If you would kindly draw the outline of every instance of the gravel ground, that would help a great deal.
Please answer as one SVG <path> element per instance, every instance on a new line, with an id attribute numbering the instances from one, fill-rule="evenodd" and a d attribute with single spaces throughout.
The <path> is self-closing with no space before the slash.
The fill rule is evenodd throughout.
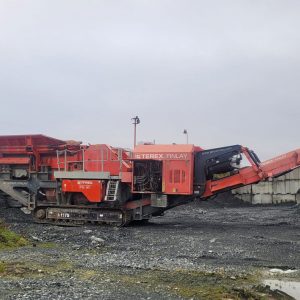
<path id="1" fill-rule="evenodd" d="M 0 209 L 0 218 L 5 220 L 11 229 L 27 237 L 32 245 L 17 249 L 0 251 L 0 260 L 8 265 L 8 270 L 5 276 L 0 276 L 0 285 L 1 299 L 179 299 L 190 298 L 198 293 L 180 292 L 184 290 L 179 284 L 185 280 L 186 274 L 224 274 L 235 280 L 240 277 L 265 272 L 271 269 L 292 270 L 300 270 L 300 208 L 294 205 L 276 206 L 250 206 L 223 198 L 205 202 L 196 202 L 170 210 L 163 217 L 155 218 L 145 225 L 136 225 L 123 228 L 102 226 L 63 227 L 33 223 L 30 216 L 23 214 L 18 208 L 5 208 L 2 201 Z M 293 274 L 296 281 L 300 280 L 298 271 Z M 173 274 L 182 274 L 180 280 Z M 179 288 L 174 283 L 177 279 Z M 211 297 L 203 296 L 203 300 Z"/>

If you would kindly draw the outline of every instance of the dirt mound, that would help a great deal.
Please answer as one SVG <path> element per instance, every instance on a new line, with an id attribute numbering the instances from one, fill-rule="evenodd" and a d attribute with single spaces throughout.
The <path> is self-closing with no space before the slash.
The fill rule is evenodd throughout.
<path id="1" fill-rule="evenodd" d="M 206 208 L 214 208 L 214 207 L 218 208 L 233 207 L 243 207 L 252 206 L 252 204 L 250 203 L 245 202 L 238 198 L 232 195 L 231 192 L 225 192 L 219 194 L 204 201 L 203 200 L 199 200 L 199 204 L 202 208 L 202 206 Z"/>

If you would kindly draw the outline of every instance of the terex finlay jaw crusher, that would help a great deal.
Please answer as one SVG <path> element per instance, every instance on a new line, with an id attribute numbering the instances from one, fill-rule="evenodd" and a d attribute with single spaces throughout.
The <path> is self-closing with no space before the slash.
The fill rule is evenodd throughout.
<path id="1" fill-rule="evenodd" d="M 261 163 L 256 154 L 247 148 L 237 145 L 207 150 L 193 145 L 137 145 L 133 152 L 120 148 L 114 148 L 105 144 L 87 145 L 72 141 L 64 141 L 41 135 L 22 135 L 20 136 L 0 136 L 0 191 L 3 196 L 15 199 L 32 212 L 35 219 L 40 222 L 50 222 L 68 224 L 80 224 L 86 222 L 124 225 L 135 220 L 147 220 L 153 216 L 161 215 L 168 209 L 188 202 L 196 198 L 206 199 L 218 193 L 282 175 L 300 166 L 300 149 L 285 154 Z"/>

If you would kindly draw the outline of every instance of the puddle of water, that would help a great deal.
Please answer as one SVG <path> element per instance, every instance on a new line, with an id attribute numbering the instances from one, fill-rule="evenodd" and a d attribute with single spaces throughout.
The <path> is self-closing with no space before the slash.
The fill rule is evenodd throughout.
<path id="1" fill-rule="evenodd" d="M 285 270 L 284 270 L 276 268 L 272 268 L 274 269 L 270 269 L 269 272 L 272 273 L 288 274 L 294 273 L 298 271 L 296 270 L 289 269 Z"/>
<path id="2" fill-rule="evenodd" d="M 269 287 L 273 290 L 277 290 L 275 289 L 282 291 L 287 294 L 293 297 L 297 300 L 300 300 L 300 282 L 284 280 L 275 280 L 271 279 L 269 280 L 265 280 L 263 283 L 266 285 L 271 286 Z"/>

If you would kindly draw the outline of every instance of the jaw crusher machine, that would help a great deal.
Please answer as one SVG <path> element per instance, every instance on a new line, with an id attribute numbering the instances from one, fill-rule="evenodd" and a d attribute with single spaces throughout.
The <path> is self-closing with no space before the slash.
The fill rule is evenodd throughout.
<path id="1" fill-rule="evenodd" d="M 219 193 L 280 176 L 300 166 L 300 148 L 262 163 L 254 152 L 243 146 L 237 145 L 206 150 L 190 144 L 180 145 L 137 145 L 133 151 L 122 148 L 116 148 L 105 144 L 85 145 L 75 141 L 64 141 L 42 135 L 20 135 L 18 136 L 0 136 L 0 192 L 3 197 L 13 198 L 34 215 L 35 221 L 60 224 L 82 224 L 86 222 L 125 225 L 133 221 L 143 221 L 162 214 L 170 208 L 187 203 L 196 198 L 206 199 Z"/>

